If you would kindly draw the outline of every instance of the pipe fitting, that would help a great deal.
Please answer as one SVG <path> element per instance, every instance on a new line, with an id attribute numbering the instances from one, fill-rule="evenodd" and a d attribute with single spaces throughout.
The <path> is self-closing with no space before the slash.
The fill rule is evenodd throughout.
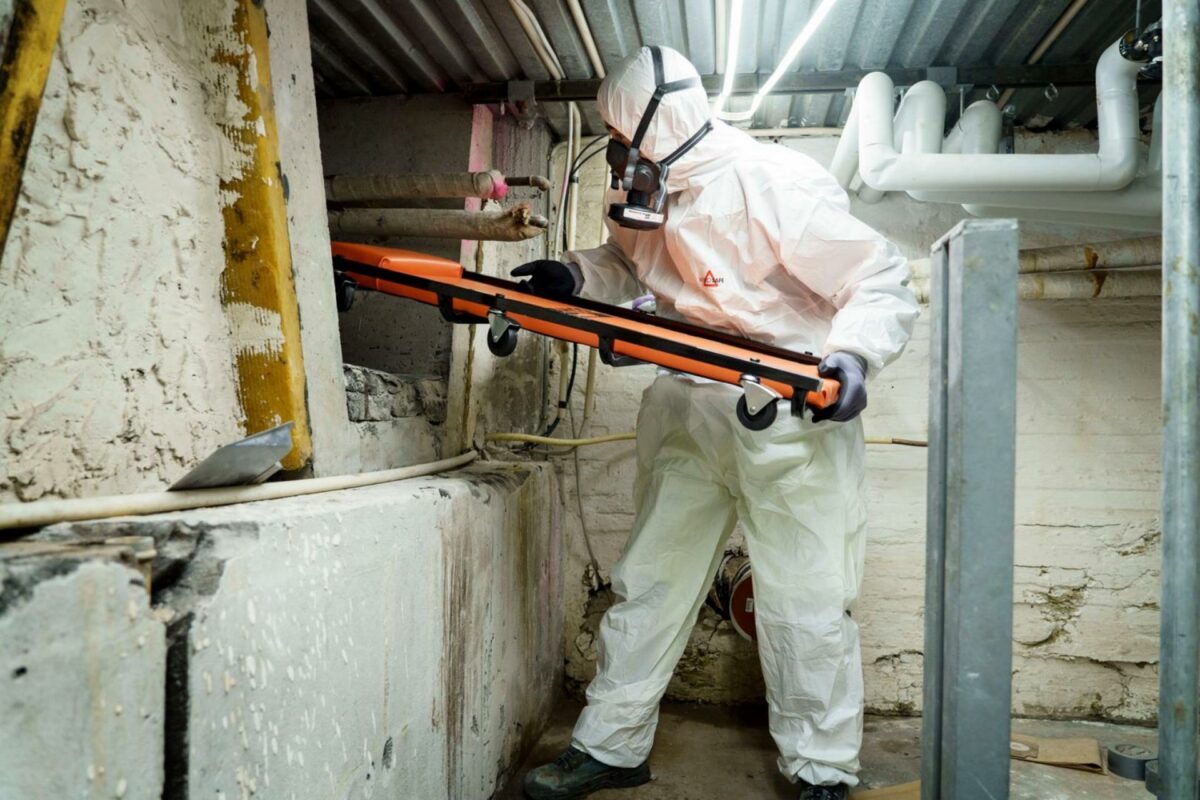
<path id="1" fill-rule="evenodd" d="M 1040 155 L 983 153 L 942 153 L 929 139 L 928 130 L 944 125 L 944 92 L 937 86 L 914 86 L 893 119 L 894 83 L 885 73 L 871 73 L 860 82 L 851 113 L 858 112 L 857 127 L 859 171 L 865 184 L 880 191 L 1096 191 L 1121 189 L 1130 184 L 1137 172 L 1140 140 L 1136 86 L 1139 65 L 1122 58 L 1115 42 L 1103 53 L 1096 70 L 1100 147 L 1096 154 Z M 839 147 L 838 180 L 844 177 L 849 158 Z"/>

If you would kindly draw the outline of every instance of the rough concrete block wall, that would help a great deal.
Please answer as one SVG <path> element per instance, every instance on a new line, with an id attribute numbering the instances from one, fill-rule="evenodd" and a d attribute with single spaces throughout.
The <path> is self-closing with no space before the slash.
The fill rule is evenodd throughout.
<path id="1" fill-rule="evenodd" d="M 381 469 L 434 460 L 441 455 L 446 416 L 446 381 L 439 378 L 419 378 L 395 375 L 352 365 L 343 365 L 342 414 L 348 417 L 349 437 L 356 443 L 355 458 L 365 468 Z"/>
<path id="2" fill-rule="evenodd" d="M 1019 343 L 1014 709 L 1020 714 L 1080 716 L 1137 721 L 1153 720 L 1156 686 L 1158 591 L 1159 316 L 1157 299 L 1130 301 L 1022 302 Z M 878 712 L 908 713 L 920 708 L 923 630 L 925 450 L 870 446 L 867 459 L 870 513 L 866 584 L 855 611 L 862 627 L 868 708 Z M 705 607 L 668 691 L 668 697 L 717 702 L 749 702 L 761 699 L 761 676 L 754 648 Z M 580 450 L 583 516 L 605 576 L 621 552 L 632 521 L 633 445 L 625 441 Z M 557 460 L 567 498 L 566 669 L 569 684 L 581 690 L 595 671 L 595 630 L 611 595 L 591 588 L 587 555 L 579 525 L 572 460 Z M 928 317 L 922 317 L 906 354 L 874 382 L 866 422 L 868 435 L 925 438 L 927 417 Z M 854 203 L 854 213 L 893 239 L 911 259 L 926 257 L 931 244 L 964 216 L 958 207 L 925 205 L 892 195 L 877 205 Z M 601 366 L 589 436 L 633 430 L 642 389 L 653 379 L 653 368 L 613 369 Z M 598 241 L 603 210 L 603 164 L 583 171 L 580 242 Z M 1122 233 L 1022 223 L 1022 247 L 1035 247 L 1070 241 L 1122 238 Z M 1023 137 L 1019 145 L 1029 152 L 1080 151 L 1095 146 L 1088 133 Z M 802 139 L 789 144 L 827 164 L 837 140 Z M 582 392 L 575 392 L 575 415 L 581 415 Z"/>
<path id="3" fill-rule="evenodd" d="M 455 98 L 427 96 L 406 99 L 388 98 L 345 100 L 322 100 L 318 105 L 321 154 L 325 175 L 394 174 L 467 171 L 472 141 L 473 109 Z M 351 312 L 340 316 L 343 361 L 397 374 L 447 376 L 450 364 L 451 326 L 443 321 L 437 309 L 413 304 L 398 305 L 397 299 L 373 293 L 360 293 Z M 341 238 L 402 247 L 459 261 L 460 241 L 447 239 L 403 239 L 378 240 L 359 237 Z M 463 209 L 463 200 L 429 201 L 428 206 Z"/>
<path id="4" fill-rule="evenodd" d="M 165 627 L 152 613 L 142 575 L 123 564 L 59 556 L 11 557 L 15 547 L 0 549 L 0 743 L 0 797 L 7 799 L 57 798 L 159 800 L 163 786 Z"/>
<path id="5" fill-rule="evenodd" d="M 222 166 L 222 134 L 206 110 L 205 77 L 197 42 L 173 0 L 74 0 L 68 3 L 34 136 L 12 229 L 0 266 L 0 332 L 0 500 L 121 492 L 161 488 L 218 445 L 242 434 L 228 327 L 220 305 L 218 280 L 224 260 L 218 181 Z"/>

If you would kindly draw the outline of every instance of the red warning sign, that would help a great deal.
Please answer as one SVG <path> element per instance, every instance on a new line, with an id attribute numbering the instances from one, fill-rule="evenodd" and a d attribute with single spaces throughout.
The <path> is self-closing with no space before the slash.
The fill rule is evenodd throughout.
<path id="1" fill-rule="evenodd" d="M 721 283 L 714 275 L 712 271 L 708 270 L 705 274 L 703 280 L 703 285 L 707 288 L 716 288 Z"/>

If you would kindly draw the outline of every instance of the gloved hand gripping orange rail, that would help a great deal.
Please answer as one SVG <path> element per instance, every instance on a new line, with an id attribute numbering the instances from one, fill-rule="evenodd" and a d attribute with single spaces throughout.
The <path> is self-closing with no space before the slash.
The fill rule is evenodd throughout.
<path id="1" fill-rule="evenodd" d="M 565 302 L 531 295 L 517 283 L 464 271 L 461 265 L 449 260 L 399 249 L 335 242 L 332 246 L 335 268 L 358 286 L 438 306 L 447 319 L 454 322 L 488 323 L 488 347 L 497 355 L 509 355 L 515 348 L 519 329 L 597 348 L 604 363 L 616 366 L 645 362 L 681 372 L 742 387 L 744 392 L 738 403 L 738 418 L 751 429 L 764 429 L 775 420 L 777 400 L 802 395 L 806 404 L 793 403 L 793 414 L 801 414 L 804 405 L 822 409 L 836 402 L 839 386 L 836 380 L 821 377 L 816 369 L 820 359 L 691 325 L 577 298 Z"/>

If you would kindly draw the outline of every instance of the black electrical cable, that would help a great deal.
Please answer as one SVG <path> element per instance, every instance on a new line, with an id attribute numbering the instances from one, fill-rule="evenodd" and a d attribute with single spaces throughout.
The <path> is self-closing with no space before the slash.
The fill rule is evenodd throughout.
<path id="1" fill-rule="evenodd" d="M 577 191 L 577 175 L 587 161 L 607 149 L 607 145 L 587 154 L 585 158 L 581 152 L 581 160 L 577 159 L 576 164 L 569 174 L 568 181 L 567 193 L 564 197 L 564 203 L 570 203 L 571 193 Z M 566 229 L 564 225 L 561 234 L 562 238 L 561 247 L 564 251 L 567 247 L 566 234 Z"/>
<path id="2" fill-rule="evenodd" d="M 571 168 L 567 174 L 567 185 L 563 200 L 564 204 L 569 203 L 572 191 L 576 191 L 576 179 L 579 172 L 587 161 L 607 149 L 608 135 L 600 135 L 584 146 L 572 162 Z M 565 400 L 559 401 L 557 413 L 541 435 L 550 437 L 562 420 L 563 412 L 569 406 L 576 378 L 578 362 L 578 344 L 572 344 L 572 364 L 568 382 Z M 563 225 L 561 247 L 565 250 L 567 245 L 565 227 Z M 603 146 L 588 152 L 589 147 L 603 142 Z"/>
<path id="3" fill-rule="evenodd" d="M 558 402 L 558 409 L 554 418 L 541 435 L 544 436 L 550 436 L 560 423 L 562 419 L 563 411 L 569 407 L 572 395 L 576 377 L 578 362 L 578 344 L 572 343 L 572 363 L 566 391 L 566 397 Z"/>

